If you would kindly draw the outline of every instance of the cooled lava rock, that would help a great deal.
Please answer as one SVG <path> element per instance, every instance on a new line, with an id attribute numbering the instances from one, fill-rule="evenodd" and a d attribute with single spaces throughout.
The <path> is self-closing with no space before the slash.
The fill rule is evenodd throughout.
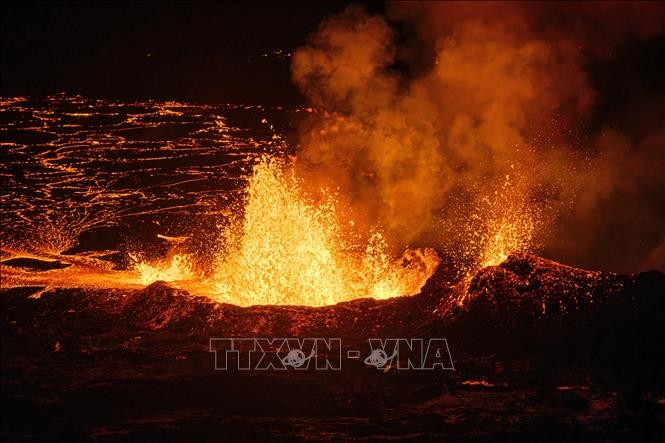
<path id="1" fill-rule="evenodd" d="M 499 266 L 482 269 L 471 280 L 450 288 L 435 274 L 418 295 L 385 300 L 361 299 L 326 307 L 274 306 L 239 307 L 192 295 L 159 281 L 139 291 L 61 288 L 40 292 L 45 288 L 10 288 L 2 291 L 2 371 L 3 441 L 112 441 L 245 439 L 250 440 L 419 440 L 444 439 L 458 441 L 495 439 L 566 440 L 657 439 L 665 428 L 664 342 L 665 318 L 665 275 L 656 271 L 630 276 L 579 270 L 533 256 L 516 253 Z M 447 338 L 456 371 L 403 371 L 388 367 L 378 371 L 358 361 L 333 372 L 301 371 L 215 372 L 210 337 L 340 337 L 345 349 L 356 349 L 370 338 Z"/>
<path id="2" fill-rule="evenodd" d="M 665 358 L 665 348 L 658 331 L 665 330 L 665 275 L 657 270 L 631 276 L 602 272 L 593 272 L 573 268 L 541 258 L 523 254 L 514 254 L 498 266 L 480 270 L 469 283 L 463 306 L 448 310 L 442 323 L 449 336 L 457 337 L 466 351 L 504 352 L 513 354 L 538 352 L 556 355 L 560 358 L 581 357 L 630 357 L 624 354 L 629 349 L 644 354 L 652 354 L 648 360 Z"/>

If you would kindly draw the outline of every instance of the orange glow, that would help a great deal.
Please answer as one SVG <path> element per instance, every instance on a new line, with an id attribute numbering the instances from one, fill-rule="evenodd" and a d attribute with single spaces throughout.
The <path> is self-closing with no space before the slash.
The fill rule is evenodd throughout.
<path id="1" fill-rule="evenodd" d="M 466 271 L 458 285 L 458 290 L 454 302 L 461 305 L 467 301 L 469 294 L 467 290 L 471 281 L 481 268 L 501 265 L 512 253 L 521 252 L 532 252 L 536 245 L 536 234 L 541 232 L 543 228 L 541 222 L 542 216 L 537 206 L 530 202 L 524 197 L 527 184 L 524 179 L 513 179 L 510 175 L 506 175 L 503 184 L 487 195 L 476 202 L 475 214 L 471 218 L 466 229 L 462 231 L 461 239 Z"/>
<path id="2" fill-rule="evenodd" d="M 136 271 L 120 271 L 112 269 L 112 265 L 96 256 L 63 256 L 46 252 L 39 254 L 32 254 L 5 249 L 2 251 L 7 255 L 2 259 L 30 259 L 45 263 L 61 263 L 67 267 L 38 272 L 18 267 L 9 266 L 4 263 L 0 264 L 0 288 L 7 288 L 25 286 L 44 287 L 38 292 L 32 297 L 38 297 L 44 292 L 57 288 L 98 288 L 135 289 L 143 287 L 140 276 Z M 108 251 L 103 251 L 100 255 Z"/>
<path id="3" fill-rule="evenodd" d="M 519 192 L 509 192 L 509 182 L 506 178 L 503 194 L 498 194 L 489 204 L 485 233 L 481 242 L 481 249 L 478 261 L 479 267 L 496 266 L 503 262 L 511 253 L 528 251 L 532 249 L 534 235 L 538 222 L 538 218 L 533 205 L 527 205 L 520 197 Z"/>
<path id="4" fill-rule="evenodd" d="M 447 187 L 438 180 L 448 170 L 426 167 L 441 160 L 432 149 L 439 146 L 411 136 L 395 139 L 389 130 L 373 141 L 370 163 L 387 161 L 408 152 L 424 152 L 423 156 L 409 156 L 409 161 L 392 163 L 387 170 L 353 169 L 356 182 L 350 183 L 341 175 L 312 166 L 312 152 L 307 150 L 292 162 L 264 157 L 256 163 L 243 191 L 242 208 L 230 206 L 231 197 L 225 183 L 209 183 L 226 172 L 216 167 L 217 151 L 212 150 L 204 168 L 183 172 L 183 177 L 168 177 L 160 186 L 133 189 L 131 184 L 147 170 L 175 155 L 200 155 L 201 147 L 188 141 L 163 147 L 135 147 L 114 132 L 93 133 L 85 139 L 90 151 L 70 148 L 57 141 L 35 159 L 44 173 L 31 175 L 31 185 L 10 187 L 14 216 L 11 235 L 3 241 L 1 260 L 28 259 L 44 262 L 38 272 L 29 265 L 1 264 L 2 287 L 41 286 L 46 291 L 56 288 L 138 288 L 162 280 L 193 294 L 236 305 L 279 304 L 321 306 L 364 297 L 383 299 L 417 293 L 439 265 L 439 257 L 433 249 L 410 249 L 411 243 L 434 244 L 445 251 L 449 268 L 463 279 L 481 267 L 497 265 L 512 252 L 530 250 L 535 223 L 527 180 L 508 181 L 494 186 L 498 178 L 490 174 L 485 185 L 468 193 L 471 207 L 478 209 L 474 217 L 467 217 L 466 208 L 446 207 L 444 212 L 420 205 L 424 199 L 432 204 L 444 197 L 435 190 Z M 155 260 L 150 242 L 106 250 L 88 250 L 89 244 L 78 245 L 84 233 L 100 228 L 134 226 L 137 220 L 151 220 L 160 232 L 153 232 L 159 245 L 171 247 L 167 256 Z M 332 114 L 339 136 L 320 145 L 330 150 L 321 165 L 354 149 L 343 143 L 363 143 L 370 139 L 355 119 Z M 105 168 L 115 171 L 115 157 L 125 149 L 137 156 L 129 171 L 120 170 L 90 181 L 79 165 L 68 156 L 84 154 L 90 163 L 99 155 L 107 155 Z M 231 157 L 230 168 L 244 170 L 244 165 L 262 151 L 286 148 L 285 141 L 274 142 L 275 128 L 262 117 L 270 140 L 252 140 Z M 151 118 L 187 110 L 176 103 L 146 106 L 146 113 L 126 118 L 127 129 L 157 128 Z M 220 147 L 227 149 L 244 143 L 216 113 L 204 136 L 215 135 Z M 400 235 L 401 229 L 445 218 L 459 213 L 459 222 L 437 229 L 415 229 L 431 236 Z M 176 230 L 161 224 L 161 213 L 170 215 L 181 211 L 186 214 Z M 44 189 L 43 206 L 32 205 L 29 189 Z M 191 213 L 207 216 L 205 230 L 187 218 Z M 407 124 L 398 127 L 406 134 L 418 133 L 420 127 Z M 68 117 L 87 118 L 87 107 L 81 112 L 69 112 Z M 223 227 L 209 228 L 222 217 L 227 221 Z M 347 124 L 361 132 L 340 131 Z M 327 173 L 340 181 L 319 179 Z M 307 146 L 315 147 L 317 140 L 310 139 Z M 457 247 L 451 251 L 442 239 Z M 377 184 L 376 192 L 363 192 Z M 19 154 L 22 144 L 11 147 Z M 334 193 L 320 189 L 333 186 Z M 387 212 L 376 206 L 386 205 Z"/>
<path id="5" fill-rule="evenodd" d="M 148 263 L 133 255 L 129 255 L 135 262 L 135 268 L 140 276 L 140 282 L 145 285 L 149 284 L 156 281 L 180 281 L 193 280 L 196 276 L 191 261 L 190 256 L 185 254 L 176 254 L 168 260 L 154 263 Z"/>
<path id="6" fill-rule="evenodd" d="M 530 219 L 512 220 L 505 216 L 496 226 L 493 231 L 489 236 L 480 260 L 480 267 L 496 266 L 503 262 L 513 252 L 527 250 L 530 245 L 533 223 Z"/>
<path id="7" fill-rule="evenodd" d="M 305 197 L 295 176 L 280 161 L 263 158 L 256 164 L 248 186 L 243 217 L 222 231 L 220 241 L 224 246 L 216 261 L 213 273 L 198 283 L 207 288 L 206 294 L 220 301 L 241 305 L 270 304 L 292 304 L 318 306 L 364 297 L 380 299 L 417 293 L 439 264 L 439 258 L 433 250 L 427 249 L 414 250 L 406 249 L 400 258 L 389 256 L 383 235 L 376 230 L 365 245 L 350 241 L 351 235 L 340 226 L 337 217 L 334 198 L 329 194 L 323 203 L 315 204 Z M 190 281 L 196 276 L 187 256 L 176 254 L 169 261 L 153 264 L 138 261 L 136 268 L 144 285 L 156 280 L 176 281 Z"/>

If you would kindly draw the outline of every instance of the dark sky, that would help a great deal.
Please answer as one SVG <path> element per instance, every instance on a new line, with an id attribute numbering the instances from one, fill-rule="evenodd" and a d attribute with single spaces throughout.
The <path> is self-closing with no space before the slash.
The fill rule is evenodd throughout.
<path id="1" fill-rule="evenodd" d="M 192 100 L 206 102 L 227 102 L 295 104 L 300 100 L 297 90 L 290 82 L 289 61 L 275 56 L 260 57 L 265 53 L 277 50 L 289 51 L 302 45 L 324 17 L 340 11 L 351 2 L 309 2 L 177 2 L 98 2 L 92 3 L 50 2 L 11 2 L 2 4 L 2 68 L 1 87 L 2 95 L 42 95 L 63 91 L 97 97 L 128 99 L 144 98 Z M 373 12 L 381 12 L 382 3 L 371 3 L 364 5 Z"/>
<path id="2" fill-rule="evenodd" d="M 323 2 L 319 1 L 283 2 L 2 2 L 0 45 L 2 50 L 0 88 L 1 95 L 44 95 L 58 92 L 79 93 L 87 96 L 124 99 L 176 99 L 205 102 L 230 102 L 293 105 L 301 103 L 303 99 L 291 82 L 288 58 L 260 56 L 276 50 L 290 51 L 304 44 L 306 39 L 326 16 L 340 12 L 351 3 L 361 3 L 370 13 L 384 13 L 384 2 Z M 612 109 L 624 106 L 624 90 L 628 84 L 636 83 L 662 90 L 664 38 L 627 48 L 608 65 L 590 66 L 589 74 L 599 94 L 603 121 Z"/>

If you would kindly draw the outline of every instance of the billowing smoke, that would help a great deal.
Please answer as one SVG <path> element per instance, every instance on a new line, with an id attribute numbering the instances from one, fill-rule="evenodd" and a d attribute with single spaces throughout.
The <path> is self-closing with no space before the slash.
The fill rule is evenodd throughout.
<path id="1" fill-rule="evenodd" d="M 631 100 L 619 111 L 605 103 L 607 91 L 598 86 L 598 73 L 629 45 L 658 39 L 664 30 L 665 10 L 662 4 L 611 3 L 420 3 L 390 3 L 386 17 L 370 16 L 357 6 L 325 20 L 307 42 L 293 54 L 292 78 L 316 110 L 300 127 L 298 169 L 308 184 L 336 189 L 362 230 L 379 225 L 395 248 L 421 244 L 433 245 L 453 257 L 479 251 L 473 245 L 494 232 L 499 219 L 520 225 L 520 218 L 527 218 L 545 255 L 583 266 L 631 271 L 645 267 L 665 267 L 665 209 L 663 95 L 649 91 L 639 102 Z"/>

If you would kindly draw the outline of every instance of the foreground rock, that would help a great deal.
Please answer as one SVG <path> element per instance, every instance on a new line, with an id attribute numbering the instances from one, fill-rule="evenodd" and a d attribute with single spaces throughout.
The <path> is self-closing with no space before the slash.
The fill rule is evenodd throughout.
<path id="1" fill-rule="evenodd" d="M 24 439 L 102 441 L 265 439 L 301 440 L 396 439 L 429 441 L 433 438 L 464 441 L 490 438 L 543 440 L 652 438 L 664 430 L 665 386 L 661 376 L 665 360 L 662 332 L 665 328 L 665 277 L 658 271 L 632 276 L 583 271 L 532 256 L 514 255 L 497 267 L 482 269 L 471 281 L 446 288 L 435 275 L 419 295 L 383 301 L 362 299 L 327 307 L 258 306 L 245 308 L 213 302 L 158 283 L 139 291 L 60 289 L 43 293 L 39 299 L 28 297 L 42 288 L 11 288 L 2 291 L 2 370 L 3 442 Z M 363 364 L 362 359 L 344 361 L 343 371 L 299 371 L 233 372 L 215 371 L 209 342 L 212 337 L 340 337 L 345 350 L 362 349 L 370 337 L 447 338 L 456 371 L 400 371 L 389 366 L 379 371 Z"/>

